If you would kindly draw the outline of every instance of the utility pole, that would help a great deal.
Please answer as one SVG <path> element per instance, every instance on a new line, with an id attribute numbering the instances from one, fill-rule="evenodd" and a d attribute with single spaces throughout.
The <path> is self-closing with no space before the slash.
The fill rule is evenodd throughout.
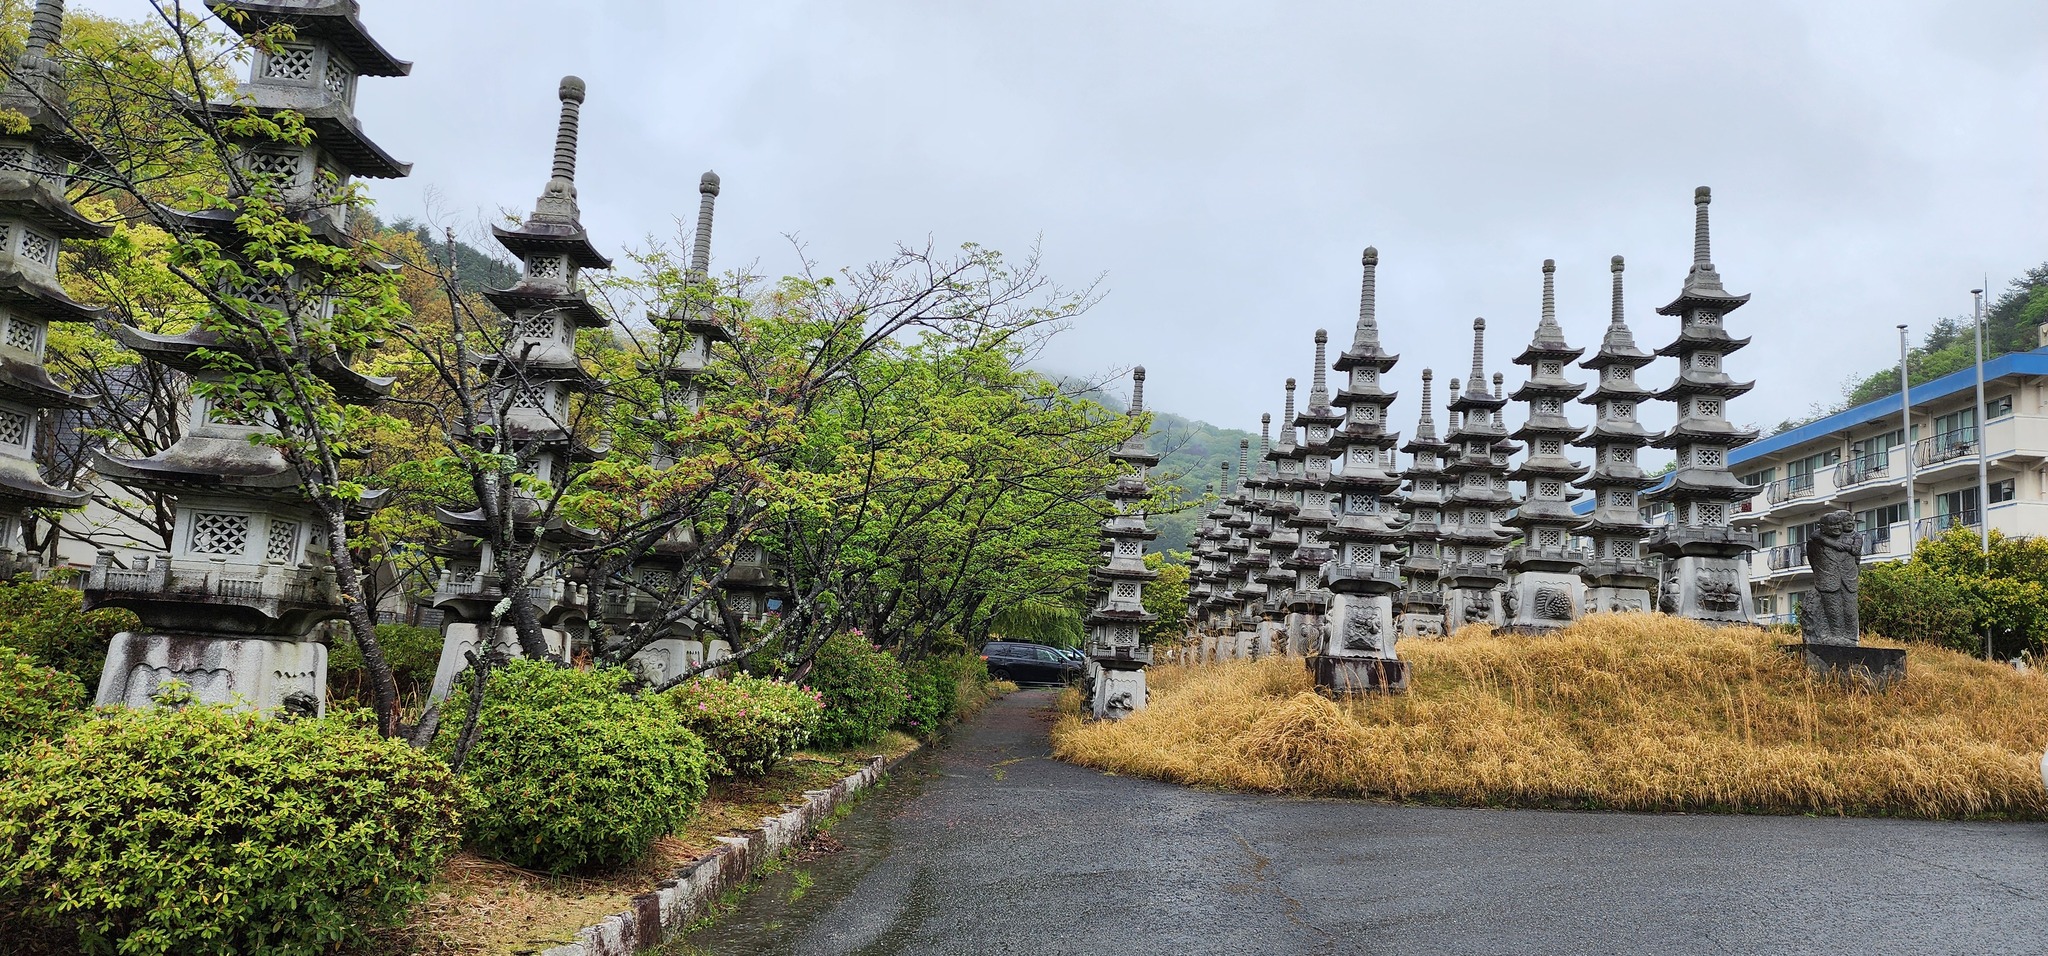
<path id="1" fill-rule="evenodd" d="M 1988 459 L 1984 381 L 1983 288 L 1972 290 L 1974 303 L 1975 357 L 1975 409 L 1979 508 L 1980 546 L 1987 576 L 1990 570 L 1988 510 Z M 1987 662 L 1993 658 L 1991 627 L 1987 624 L 1985 635 L 1985 653 Z"/>
<path id="2" fill-rule="evenodd" d="M 1915 478 L 1918 465 L 1912 431 L 1912 408 L 1908 367 L 1907 325 L 1902 323 L 1897 326 L 1899 333 L 1899 371 L 1901 378 L 1902 457 L 1905 475 L 1906 507 L 1906 551 L 1909 557 L 1915 548 L 1916 508 Z"/>

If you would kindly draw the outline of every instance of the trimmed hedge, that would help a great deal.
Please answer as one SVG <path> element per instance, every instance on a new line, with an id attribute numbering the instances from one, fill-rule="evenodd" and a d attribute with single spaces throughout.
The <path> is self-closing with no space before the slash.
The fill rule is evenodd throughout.
<path id="1" fill-rule="evenodd" d="M 966 695 L 983 693 L 989 679 L 986 661 L 973 654 L 949 654 L 929 657 L 905 668 L 909 697 L 896 725 L 903 732 L 922 738 L 930 738 L 959 718 Z"/>
<path id="2" fill-rule="evenodd" d="M 375 625 L 374 632 L 379 645 L 400 682 L 429 683 L 434 677 L 444 642 L 442 633 L 436 629 L 394 623 Z M 360 648 L 347 628 L 343 628 L 330 645 L 328 672 L 331 685 L 339 679 L 352 681 L 358 679 L 363 665 Z"/>
<path id="3" fill-rule="evenodd" d="M 45 741 L 0 759 L 0 892 L 0 910 L 33 923 L 33 931 L 76 934 L 78 952 L 133 954 L 313 956 L 359 942 L 367 929 L 401 923 L 456 845 L 462 801 L 454 777 L 442 763 L 397 741 L 379 738 L 359 719 L 285 720 L 209 706 L 116 712 L 78 725 L 60 741 Z"/>
<path id="4" fill-rule="evenodd" d="M 0 753 L 15 750 L 37 739 L 56 737 L 83 718 L 87 702 L 85 689 L 77 678 L 65 672 L 43 666 L 33 657 L 6 646 L 0 646 Z"/>
<path id="5" fill-rule="evenodd" d="M 35 657 L 46 666 L 66 672 L 88 688 L 96 688 L 113 635 L 140 626 L 132 611 L 110 608 L 83 611 L 81 591 L 48 582 L 22 579 L 0 584 L 0 644 Z"/>
<path id="6" fill-rule="evenodd" d="M 808 744 L 819 727 L 825 708 L 821 693 L 780 680 L 737 673 L 727 680 L 699 676 L 674 688 L 663 695 L 688 727 L 700 736 L 709 748 L 713 772 L 721 777 L 765 775 L 777 763 Z"/>
<path id="7" fill-rule="evenodd" d="M 827 639 L 819 648 L 807 678 L 808 685 L 822 694 L 826 710 L 812 745 L 823 748 L 840 749 L 873 742 L 897 723 L 910 696 L 904 669 L 893 655 L 879 650 L 858 635 L 840 634 Z"/>
<path id="8" fill-rule="evenodd" d="M 461 773 L 480 802 L 465 830 L 469 844 L 479 853 L 524 867 L 554 872 L 625 863 L 638 858 L 659 838 L 680 827 L 704 797 L 710 760 L 703 742 L 661 701 L 625 692 L 635 677 L 624 668 L 571 669 L 540 661 L 516 659 L 491 674 L 481 711 L 477 741 Z M 436 749 L 449 751 L 469 709 L 466 687 L 449 696 Z"/>

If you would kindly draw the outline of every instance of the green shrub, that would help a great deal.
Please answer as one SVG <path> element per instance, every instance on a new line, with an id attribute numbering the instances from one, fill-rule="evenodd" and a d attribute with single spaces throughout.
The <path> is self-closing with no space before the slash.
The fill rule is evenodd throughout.
<path id="1" fill-rule="evenodd" d="M 895 657 L 874 647 L 859 635 L 841 634 L 826 640 L 819 649 L 805 683 L 823 695 L 826 710 L 812 745 L 837 750 L 872 742 L 896 724 L 910 696 L 904 671 Z"/>
<path id="2" fill-rule="evenodd" d="M 113 635 L 140 626 L 132 611 L 110 608 L 83 611 L 81 591 L 48 582 L 23 579 L 0 584 L 0 643 L 32 656 L 48 666 L 72 675 L 88 688 L 96 688 Z"/>
<path id="3" fill-rule="evenodd" d="M 374 632 L 378 643 L 399 681 L 430 682 L 435 674 L 443 644 L 443 634 L 436 629 L 395 623 L 375 625 Z M 354 676 L 362 669 L 361 650 L 345 627 L 330 645 L 329 666 L 330 680 L 337 675 Z"/>
<path id="4" fill-rule="evenodd" d="M 704 740 L 710 752 L 713 773 L 723 776 L 757 776 L 765 773 L 784 758 L 807 745 L 819 727 L 824 710 L 823 696 L 816 691 L 778 680 L 737 673 L 727 680 L 699 676 L 672 689 L 665 696 L 687 726 Z"/>
<path id="5" fill-rule="evenodd" d="M 976 696 L 982 694 L 989 680 L 986 662 L 977 655 L 960 653 L 932 656 L 908 666 L 906 670 L 909 697 L 896 726 L 901 730 L 914 736 L 929 738 L 960 718 L 962 709 Z"/>
<path id="6" fill-rule="evenodd" d="M 622 667 L 583 671 L 517 658 L 491 675 L 480 714 L 478 739 L 461 773 L 480 801 L 465 830 L 470 845 L 480 853 L 521 866 L 556 872 L 632 861 L 689 817 L 704 795 L 709 761 L 703 742 L 658 699 L 631 696 L 624 689 L 634 676 Z M 469 709 L 466 687 L 449 696 L 437 748 L 449 751 Z"/>
<path id="7" fill-rule="evenodd" d="M 82 718 L 86 704 L 86 693 L 78 679 L 70 674 L 43 666 L 34 657 L 0 645 L 0 753 L 15 750 L 36 739 L 55 737 Z"/>
<path id="8" fill-rule="evenodd" d="M 446 765 L 397 741 L 377 737 L 360 719 L 282 720 L 210 706 L 123 711 L 82 723 L 64 736 L 0 758 L 0 909 L 42 928 L 77 935 L 77 952 L 130 954 L 326 954 L 362 939 L 367 928 L 397 924 L 418 900 L 457 841 L 462 800 Z"/>

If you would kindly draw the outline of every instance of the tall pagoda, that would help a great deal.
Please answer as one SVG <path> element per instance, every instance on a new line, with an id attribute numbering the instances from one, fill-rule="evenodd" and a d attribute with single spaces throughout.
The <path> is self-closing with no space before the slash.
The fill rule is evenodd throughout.
<path id="1" fill-rule="evenodd" d="M 1303 483 L 1298 511 L 1283 522 L 1296 533 L 1296 546 L 1283 566 L 1295 575 L 1288 595 L 1285 640 L 1276 642 L 1285 653 L 1301 655 L 1315 651 L 1310 642 L 1319 643 L 1331 597 L 1318 578 L 1323 567 L 1336 556 L 1323 534 L 1338 518 L 1332 509 L 1334 493 L 1329 486 L 1332 475 L 1332 456 L 1343 454 L 1343 446 L 1335 437 L 1336 428 L 1345 422 L 1346 414 L 1332 406 L 1327 385 L 1327 330 L 1317 329 L 1314 339 L 1314 365 L 1307 404 L 1291 421 L 1302 430 Z"/>
<path id="2" fill-rule="evenodd" d="M 660 432 L 649 452 L 649 463 L 657 468 L 674 467 L 686 452 L 687 440 L 677 436 L 702 408 L 711 346 L 733 338 L 709 303 L 709 262 L 716 201 L 722 184 L 715 171 L 702 174 L 698 187 L 700 201 L 682 303 L 668 313 L 648 317 L 657 334 L 654 360 L 641 368 L 660 387 L 661 397 L 652 423 Z M 609 582 L 596 607 L 611 627 L 626 631 L 660 625 L 668 608 L 689 600 L 695 588 L 691 576 L 700 544 L 690 515 L 675 515 L 670 529 L 636 558 L 621 580 Z M 703 639 L 703 614 L 666 624 L 671 630 L 634 654 L 630 663 L 649 683 L 658 684 L 713 659 L 730 655 L 730 642 Z"/>
<path id="3" fill-rule="evenodd" d="M 1190 573 L 1189 610 L 1191 621 L 1190 639 L 1200 659 L 1206 660 L 1214 655 L 1214 642 L 1219 622 L 1217 615 L 1218 595 L 1227 589 L 1228 556 L 1222 547 L 1231 534 L 1224 524 L 1230 512 L 1226 499 L 1232 490 L 1230 461 L 1220 462 L 1220 480 L 1209 491 L 1221 495 L 1203 518 L 1195 535 L 1191 553 L 1196 564 Z"/>
<path id="4" fill-rule="evenodd" d="M 1250 656 L 1263 657 L 1284 646 L 1288 609 L 1292 602 L 1296 574 L 1290 567 L 1294 553 L 1301 545 L 1301 536 L 1287 525 L 1302 509 L 1306 490 L 1305 451 L 1296 440 L 1296 379 L 1286 380 L 1286 395 L 1279 436 L 1265 455 L 1274 467 L 1264 484 L 1270 492 L 1262 512 L 1268 522 L 1264 546 L 1268 559 L 1257 579 L 1266 586 Z"/>
<path id="5" fill-rule="evenodd" d="M 1524 484 L 1524 500 L 1509 523 L 1521 530 L 1522 544 L 1510 551 L 1505 565 L 1511 575 L 1504 616 L 1506 625 L 1515 630 L 1540 632 L 1560 628 L 1578 616 L 1585 594 L 1580 573 L 1587 555 L 1572 546 L 1572 531 L 1581 522 L 1571 505 L 1570 483 L 1586 474 L 1587 468 L 1566 458 L 1565 446 L 1582 435 L 1565 414 L 1565 404 L 1582 394 L 1586 386 L 1566 380 L 1562 370 L 1585 351 L 1568 345 L 1556 317 L 1554 281 L 1555 262 L 1544 260 L 1541 315 L 1531 343 L 1511 362 L 1529 368 L 1529 379 L 1511 398 L 1526 405 L 1527 421 L 1511 437 L 1526 444 L 1528 455 L 1509 477 Z"/>
<path id="6" fill-rule="evenodd" d="M 1450 405 L 1454 418 L 1447 441 L 1459 450 L 1444 466 L 1444 479 L 1449 482 L 1443 538 L 1449 552 L 1440 580 L 1446 592 L 1446 628 L 1450 631 L 1470 622 L 1498 626 L 1504 621 L 1499 599 L 1507 581 L 1497 555 L 1510 539 L 1511 531 L 1500 523 L 1501 514 L 1513 507 L 1513 495 L 1506 490 L 1506 458 L 1502 449 L 1511 444 L 1499 414 L 1507 398 L 1486 391 L 1484 364 L 1484 319 L 1475 319 L 1472 372 L 1468 388 L 1460 395 L 1454 380 Z"/>
<path id="7" fill-rule="evenodd" d="M 602 451 L 583 443 L 572 428 L 574 400 L 598 387 L 576 356 L 577 333 L 609 324 L 580 287 L 582 271 L 610 269 L 612 262 L 595 248 L 582 225 L 574 177 L 585 82 L 571 75 L 559 84 L 560 112 L 551 175 L 530 216 L 516 228 L 492 227 L 495 238 L 522 263 L 521 280 L 508 289 L 486 289 L 484 295 L 502 317 L 497 327 L 473 330 L 479 341 L 503 344 L 501 349 L 469 357 L 487 379 L 486 400 L 477 413 L 484 427 L 467 438 L 486 449 L 519 455 L 519 470 L 558 487 L 567 481 L 572 463 L 594 460 Z M 527 589 L 549 656 L 569 657 L 572 631 L 580 630 L 588 616 L 587 587 L 573 580 L 562 565 L 565 551 L 593 540 L 591 534 L 555 516 L 537 496 L 526 490 L 493 488 L 510 505 L 511 555 L 496 554 L 499 517 L 482 506 L 466 511 L 437 508 L 437 518 L 460 537 L 432 602 L 447 614 L 442 652 L 432 694 L 445 694 L 499 611 L 508 578 Z M 516 629 L 501 619 L 495 645 L 508 654 L 530 653 L 516 640 Z"/>
<path id="8" fill-rule="evenodd" d="M 1611 258 L 1612 297 L 1610 322 L 1597 353 L 1579 364 L 1600 376 L 1594 391 L 1578 400 L 1595 408 L 1595 425 L 1575 445 L 1591 449 L 1595 458 L 1592 471 L 1576 485 L 1593 496 L 1594 509 L 1574 531 L 1592 542 L 1589 561 L 1583 573 L 1588 590 L 1585 607 L 1601 611 L 1649 611 L 1657 577 L 1643 559 L 1641 543 L 1651 530 L 1642 517 L 1639 495 L 1658 481 L 1640 468 L 1639 451 L 1658 437 L 1640 424 L 1638 410 L 1653 394 L 1635 380 L 1637 370 L 1654 361 L 1654 356 L 1639 349 L 1625 320 L 1623 288 L 1624 258 Z"/>
<path id="9" fill-rule="evenodd" d="M 327 653 L 312 636 L 315 624 L 345 615 L 324 533 L 297 469 L 274 446 L 253 440 L 275 432 L 270 422 L 194 389 L 183 434 L 175 444 L 146 459 L 127 459 L 96 451 L 93 468 L 101 477 L 136 491 L 163 495 L 175 503 L 173 547 L 123 566 L 111 551 L 102 551 L 86 582 L 87 605 L 128 607 L 142 620 L 140 630 L 115 636 L 98 690 L 97 703 L 147 706 L 164 681 L 183 681 L 200 701 L 324 712 Z M 325 242 L 347 245 L 348 205 L 337 198 L 353 177 L 401 178 L 410 172 L 365 136 L 352 111 L 359 78 L 406 76 L 411 64 L 393 58 L 365 30 L 353 5 L 321 0 L 209 0 L 208 6 L 244 36 L 290 25 L 294 39 L 254 53 L 249 78 L 232 98 L 194 105 L 195 112 L 218 116 L 298 114 L 314 134 L 304 146 L 261 138 L 244 141 L 236 158 L 236 200 L 254 186 L 266 187 Z M 248 363 L 268 364 L 253 348 L 205 329 L 160 336 L 116 324 L 112 334 L 144 359 L 185 373 L 203 385 L 223 379 L 215 355 L 232 353 Z M 298 274 L 221 287 L 223 299 L 302 318 L 326 313 L 329 296 L 314 275 Z M 349 369 L 349 355 L 331 355 L 311 367 L 343 403 L 366 405 L 383 400 L 393 383 Z M 168 214 L 181 229 L 213 237 L 231 252 L 242 245 L 232 207 Z M 373 491 L 359 505 L 372 507 L 382 496 Z M 37 19 L 56 10 L 46 3 Z"/>
<path id="10" fill-rule="evenodd" d="M 1321 569 L 1321 581 L 1333 592 L 1326 624 L 1308 662 L 1316 684 L 1332 693 L 1346 694 L 1406 688 L 1408 666 L 1396 658 L 1396 632 L 1392 595 L 1400 586 L 1393 548 L 1401 540 L 1395 497 L 1401 480 L 1388 470 L 1400 435 L 1386 426 L 1396 394 L 1383 389 L 1383 376 L 1397 364 L 1399 357 L 1382 349 L 1376 317 L 1376 249 L 1368 247 L 1362 257 L 1363 273 L 1359 312 L 1351 347 L 1339 355 L 1333 367 L 1348 376 L 1334 403 L 1345 410 L 1343 422 L 1332 443 L 1342 452 L 1341 472 L 1327 480 L 1327 487 L 1341 496 L 1340 518 L 1323 533 L 1336 550 L 1332 560 Z"/>
<path id="11" fill-rule="evenodd" d="M 1276 491 L 1274 484 L 1277 474 L 1272 461 L 1271 414 L 1261 414 L 1260 446 L 1251 475 L 1246 484 L 1245 512 L 1249 524 L 1243 533 L 1248 547 L 1243 559 L 1243 573 L 1234 591 L 1240 602 L 1231 656 L 1241 658 L 1255 657 L 1258 638 L 1273 589 L 1284 587 L 1288 578 L 1276 565 L 1278 558 L 1274 552 L 1273 513 Z M 1276 543 L 1284 549 L 1290 542 L 1281 540 Z"/>
<path id="12" fill-rule="evenodd" d="M 48 54 L 59 38 L 64 10 L 63 0 L 41 0 L 36 5 L 25 50 L 15 61 L 10 80 L 0 92 L 0 107 L 25 116 L 28 125 L 19 132 L 0 134 L 0 579 L 34 571 L 38 563 L 25 536 L 24 521 L 33 511 L 69 509 L 85 503 L 88 492 L 51 486 L 37 463 L 38 425 L 46 411 L 94 408 L 100 397 L 71 391 L 52 378 L 43 365 L 50 322 L 84 322 L 98 318 L 100 311 L 70 299 L 57 277 L 59 244 L 64 239 L 105 238 L 112 230 L 85 218 L 64 198 L 73 165 L 87 157 L 87 147 L 70 134 L 68 94 L 62 66 Z"/>
<path id="13" fill-rule="evenodd" d="M 1403 580 L 1398 599 L 1398 631 L 1400 636 L 1442 637 L 1445 633 L 1443 596 L 1439 579 L 1443 569 L 1442 538 L 1444 509 L 1447 501 L 1443 484 L 1443 460 L 1454 448 L 1438 438 L 1433 417 L 1433 369 L 1423 369 L 1421 409 L 1414 437 L 1400 449 L 1410 456 L 1410 466 L 1402 473 L 1406 521 L 1401 534 L 1406 553 L 1401 562 Z"/>
<path id="14" fill-rule="evenodd" d="M 1244 599 L 1243 592 L 1250 577 L 1249 558 L 1251 544 L 1248 533 L 1252 523 L 1249 505 L 1251 495 L 1249 441 L 1241 438 L 1235 484 L 1231 495 L 1224 500 L 1225 513 L 1221 523 L 1226 536 L 1218 548 L 1222 553 L 1222 577 L 1209 604 L 1212 635 L 1216 641 L 1210 653 L 1217 660 L 1235 657 Z"/>
<path id="15" fill-rule="evenodd" d="M 1157 619 L 1143 608 L 1142 585 L 1159 575 L 1144 566 L 1145 543 L 1158 537 L 1147 525 L 1144 501 L 1151 495 L 1145 472 L 1160 461 L 1160 455 L 1148 449 L 1146 433 L 1136 432 L 1109 456 L 1129 468 L 1104 491 L 1114 510 L 1102 527 L 1110 550 L 1106 564 L 1094 572 L 1104 596 L 1086 618 L 1090 636 L 1087 656 L 1096 665 L 1093 683 L 1092 712 L 1096 719 L 1119 719 L 1145 707 L 1147 698 L 1144 667 L 1152 662 L 1152 651 L 1141 642 L 1140 627 Z M 1143 415 L 1144 368 L 1133 370 L 1133 392 L 1129 415 L 1135 421 Z"/>
<path id="16" fill-rule="evenodd" d="M 1672 525 L 1658 529 L 1649 548 L 1664 558 L 1662 604 L 1665 611 L 1706 622 L 1748 623 L 1753 613 L 1745 556 L 1757 547 L 1756 533 L 1730 527 L 1732 505 L 1753 495 L 1756 489 L 1739 482 L 1727 468 L 1728 451 L 1755 440 L 1758 432 L 1732 424 L 1726 417 L 1726 402 L 1751 390 L 1753 383 L 1735 381 L 1725 372 L 1724 359 L 1750 341 L 1730 336 L 1723 325 L 1726 314 L 1744 305 L 1750 296 L 1727 293 L 1711 260 L 1708 211 L 1711 191 L 1703 185 L 1695 193 L 1694 261 L 1677 298 L 1656 311 L 1681 319 L 1679 335 L 1656 354 L 1677 358 L 1680 368 L 1676 381 L 1654 397 L 1676 405 L 1676 424 L 1653 443 L 1676 454 L 1676 468 L 1669 483 L 1644 497 L 1669 504 L 1675 510 Z"/>

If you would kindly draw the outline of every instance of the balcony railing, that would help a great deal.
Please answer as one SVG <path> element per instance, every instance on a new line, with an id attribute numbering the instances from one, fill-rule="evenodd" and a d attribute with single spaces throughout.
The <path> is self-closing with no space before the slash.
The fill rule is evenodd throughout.
<path id="1" fill-rule="evenodd" d="M 1835 482 L 1838 487 L 1847 487 L 1866 482 L 1889 477 L 1890 456 L 1888 452 L 1846 460 L 1835 467 Z"/>
<path id="2" fill-rule="evenodd" d="M 1981 513 L 1976 509 L 1964 509 L 1964 510 L 1921 519 L 1916 523 L 1916 539 L 1923 540 L 1956 527 L 1978 527 L 1981 523 Z"/>
<path id="3" fill-rule="evenodd" d="M 1775 504 L 1790 500 L 1813 496 L 1815 487 L 1814 475 L 1810 474 L 1795 475 L 1772 482 L 1764 488 L 1767 503 Z"/>
<path id="4" fill-rule="evenodd" d="M 1973 454 L 1977 452 L 1978 434 L 1977 426 L 1966 426 L 1937 434 L 1915 443 L 1915 457 L 1920 466 L 1932 465 Z"/>
<path id="5" fill-rule="evenodd" d="M 1860 532 L 1859 536 L 1861 544 L 1860 552 L 1864 557 L 1885 552 L 1889 550 L 1890 540 L 1890 526 L 1883 528 Z"/>
<path id="6" fill-rule="evenodd" d="M 1773 571 L 1782 571 L 1807 565 L 1806 549 L 1804 543 L 1772 547 L 1767 553 L 1768 566 Z"/>

